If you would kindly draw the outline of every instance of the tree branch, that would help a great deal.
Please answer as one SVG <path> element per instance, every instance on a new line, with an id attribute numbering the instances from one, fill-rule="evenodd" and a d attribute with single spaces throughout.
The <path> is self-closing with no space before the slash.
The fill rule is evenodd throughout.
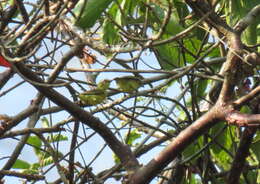
<path id="1" fill-rule="evenodd" d="M 151 160 L 146 166 L 144 166 L 134 173 L 130 179 L 128 180 L 129 184 L 144 184 L 148 183 L 166 166 L 181 152 L 191 143 L 208 129 L 216 124 L 220 119 L 224 117 L 223 113 L 225 110 L 221 108 L 221 104 L 218 104 L 196 121 L 180 133 L 162 152 Z"/>
<path id="2" fill-rule="evenodd" d="M 47 133 L 51 133 L 63 131 L 65 130 L 59 126 L 62 126 L 59 124 L 56 125 L 52 127 L 44 128 L 27 128 L 20 130 L 9 132 L 5 133 L 4 135 L 0 136 L 0 139 L 9 138 L 11 138 L 17 136 L 24 135 L 32 133 L 36 133 L 40 134 Z"/>
<path id="3" fill-rule="evenodd" d="M 235 108 L 236 108 L 240 107 L 256 97 L 256 96 L 260 94 L 260 86 L 257 87 L 244 96 L 236 100 L 234 103 Z"/>
<path id="4" fill-rule="evenodd" d="M 134 168 L 138 166 L 138 162 L 136 159 L 128 146 L 121 143 L 115 136 L 113 132 L 98 119 L 88 112 L 87 112 L 80 108 L 80 107 L 69 100 L 68 99 L 49 87 L 43 86 L 34 85 L 35 88 L 39 91 L 45 96 L 61 107 L 63 108 L 73 116 L 91 128 L 95 131 L 107 142 L 109 146 L 115 153 L 117 155 L 128 170 L 132 170 Z M 16 66 L 20 73 L 25 76 L 29 79 L 36 82 L 40 83 L 44 82 L 33 72 L 29 69 L 25 67 L 22 63 L 17 63 Z"/>
<path id="5" fill-rule="evenodd" d="M 15 3 L 20 11 L 20 12 L 25 23 L 25 24 L 28 23 L 29 19 L 29 17 L 25 7 L 24 6 L 23 2 L 20 0 L 15 0 Z"/>
<path id="6" fill-rule="evenodd" d="M 10 21 L 15 14 L 17 9 L 17 8 L 16 4 L 13 3 L 9 8 L 8 12 L 5 12 L 4 15 L 3 19 L 1 20 L 0 27 L 0 35 L 2 35 L 6 27 L 10 22 Z"/>
<path id="7" fill-rule="evenodd" d="M 6 132 L 17 125 L 18 124 L 29 116 L 37 111 L 38 107 L 33 105 L 30 106 L 26 109 L 10 119 L 10 120 L 2 122 L 1 121 L 0 130 L 0 136 L 1 136 Z"/>
<path id="8" fill-rule="evenodd" d="M 242 172 L 243 171 L 246 160 L 246 156 L 247 157 L 249 153 L 249 149 L 257 129 L 255 128 L 251 128 L 251 127 L 245 129 L 241 138 L 239 146 L 236 152 L 236 154 L 231 167 L 227 180 L 227 184 L 235 184 L 239 183 L 239 179 Z"/>
<path id="9" fill-rule="evenodd" d="M 46 177 L 41 175 L 35 174 L 29 174 L 12 171 L 6 170 L 0 170 L 0 174 L 2 175 L 13 176 L 26 179 L 30 181 L 31 180 L 44 180 L 45 178 Z"/>
<path id="10" fill-rule="evenodd" d="M 236 24 L 234 29 L 240 34 L 241 33 L 251 24 L 255 21 L 256 21 L 258 17 L 259 20 L 260 12 L 260 5 L 255 6 L 242 20 L 241 20 Z"/>
<path id="11" fill-rule="evenodd" d="M 260 124 L 260 114 L 245 114 L 241 113 L 238 111 L 234 111 L 232 112 L 231 112 L 226 115 L 226 119 L 229 124 L 233 124 L 239 126 L 259 126 Z"/>
<path id="12" fill-rule="evenodd" d="M 13 76 L 14 72 L 10 69 L 6 69 L 4 72 L 0 73 L 0 90 L 1 90 L 3 86 L 7 83 L 9 79 Z"/>
<path id="13" fill-rule="evenodd" d="M 226 35 L 234 31 L 233 30 L 233 29 L 226 24 L 215 12 L 212 12 L 209 16 L 209 18 L 205 20 L 210 26 L 211 27 L 213 27 L 220 31 L 222 34 Z M 197 16 L 198 17 L 202 17 L 209 12 L 212 11 L 212 7 L 206 2 L 208 1 L 202 0 L 185 0 L 186 3 L 190 6 Z"/>

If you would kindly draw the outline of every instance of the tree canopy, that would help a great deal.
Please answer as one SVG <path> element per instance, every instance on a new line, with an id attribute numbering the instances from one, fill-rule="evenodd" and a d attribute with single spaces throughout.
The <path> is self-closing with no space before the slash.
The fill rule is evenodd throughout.
<path id="1" fill-rule="evenodd" d="M 259 52 L 260 32 L 260 1 L 236 0 L 135 0 L 54 0 L 24 1 L 11 0 L 1 1 L 0 12 L 0 136 L 1 142 L 0 163 L 0 183 L 19 181 L 34 183 L 63 183 L 67 184 L 82 183 L 96 184 L 109 183 L 142 184 L 148 183 L 165 184 L 191 184 L 208 183 L 215 184 L 260 183 L 260 78 L 259 74 L 260 58 Z"/>

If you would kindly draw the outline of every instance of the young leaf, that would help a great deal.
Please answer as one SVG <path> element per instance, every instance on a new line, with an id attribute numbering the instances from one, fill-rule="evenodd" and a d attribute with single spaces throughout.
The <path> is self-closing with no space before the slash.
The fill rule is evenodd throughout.
<path id="1" fill-rule="evenodd" d="M 11 67 L 11 65 L 5 58 L 0 55 L 0 66 L 7 67 Z"/>
<path id="2" fill-rule="evenodd" d="M 38 163 L 35 163 L 31 164 L 30 169 L 31 170 L 38 170 L 40 167 L 40 163 L 36 162 Z"/>
<path id="3" fill-rule="evenodd" d="M 23 160 L 17 159 L 12 167 L 14 169 L 29 169 L 31 165 L 29 165 L 31 164 Z"/>
<path id="4" fill-rule="evenodd" d="M 27 139 L 27 143 L 33 146 L 34 152 L 35 152 L 38 157 L 41 151 L 40 150 L 40 149 L 42 145 L 42 141 L 36 136 L 30 136 L 28 140 Z"/>
<path id="5" fill-rule="evenodd" d="M 126 144 L 131 145 L 133 145 L 133 142 L 139 138 L 141 137 L 141 133 L 136 129 L 135 129 L 131 131 L 130 134 L 127 135 L 126 140 Z"/>
<path id="6" fill-rule="evenodd" d="M 58 134 L 50 136 L 49 135 L 47 139 L 49 143 L 55 142 L 66 141 L 68 140 L 68 137 L 64 135 Z"/>
<path id="7" fill-rule="evenodd" d="M 50 156 L 44 159 L 42 159 L 40 163 L 41 163 L 41 166 L 44 166 L 42 167 L 47 166 L 53 163 L 54 161 L 52 156 Z"/>

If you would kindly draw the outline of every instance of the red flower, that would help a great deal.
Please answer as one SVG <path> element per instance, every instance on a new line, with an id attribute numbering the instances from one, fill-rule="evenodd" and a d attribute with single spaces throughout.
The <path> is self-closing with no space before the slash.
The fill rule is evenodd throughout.
<path id="1" fill-rule="evenodd" d="M 8 61 L 7 62 L 5 58 L 0 55 L 0 66 L 9 67 L 11 67 L 11 65 Z"/>

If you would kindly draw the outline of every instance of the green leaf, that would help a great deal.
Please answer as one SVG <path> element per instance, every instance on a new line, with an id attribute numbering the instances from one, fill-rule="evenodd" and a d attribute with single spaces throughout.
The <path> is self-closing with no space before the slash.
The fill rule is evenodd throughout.
<path id="1" fill-rule="evenodd" d="M 216 48 L 213 49 L 208 55 L 209 59 L 217 57 L 220 57 L 221 56 L 220 51 L 220 49 L 216 47 Z M 217 68 L 217 69 L 221 68 L 219 67 L 222 66 L 222 63 L 220 62 L 216 64 L 212 64 L 211 67 L 213 67 L 213 69 Z M 212 45 L 208 44 L 205 44 L 205 47 L 204 48 L 206 49 Z"/>
<path id="2" fill-rule="evenodd" d="M 249 1 L 247 0 L 230 0 L 225 3 L 225 11 L 227 15 L 226 17 L 227 23 L 231 26 L 233 26 L 241 19 L 253 8 L 260 3 L 260 1 L 258 0 Z"/>
<path id="3" fill-rule="evenodd" d="M 27 141 L 27 143 L 33 146 L 34 152 L 37 154 L 35 155 L 39 155 L 41 151 L 40 149 L 42 145 L 42 141 L 36 136 L 30 136 Z"/>
<path id="4" fill-rule="evenodd" d="M 80 2 L 78 2 L 76 7 L 74 10 L 74 12 L 78 20 L 76 20 L 75 24 L 83 29 L 91 28 L 101 16 L 102 14 L 108 7 L 113 0 L 80 0 Z"/>
<path id="5" fill-rule="evenodd" d="M 114 24 L 107 19 L 104 22 L 102 29 L 103 28 L 102 38 L 105 43 L 112 45 L 112 44 L 116 44 L 120 43 L 121 39 L 120 41 L 119 33 L 118 35 L 119 30 Z"/>
<path id="6" fill-rule="evenodd" d="M 53 157 L 52 156 L 48 156 L 50 157 L 45 158 L 40 161 L 40 165 L 43 167 L 50 165 L 50 164 L 54 163 Z"/>
<path id="7" fill-rule="evenodd" d="M 183 112 L 183 109 L 182 109 L 178 106 L 177 105 L 177 109 L 181 111 L 179 112 L 178 116 L 178 120 L 179 122 L 187 120 L 187 115 L 184 110 Z"/>
<path id="8" fill-rule="evenodd" d="M 253 8 L 259 4 L 260 2 L 259 0 L 229 0 L 231 1 L 227 1 L 225 5 L 226 18 L 227 22 L 230 26 L 234 26 L 238 21 L 245 17 L 248 12 Z M 243 33 L 242 35 L 242 39 L 245 43 L 250 44 L 256 44 L 257 42 L 257 33 L 256 31 L 257 25 L 259 22 L 259 18 L 257 18 L 256 21 L 249 26 L 247 28 Z"/>
<path id="9" fill-rule="evenodd" d="M 208 85 L 209 81 L 210 80 L 201 79 L 196 81 L 195 82 L 196 95 L 197 97 L 201 97 L 205 96 L 204 93 Z"/>
<path id="10" fill-rule="evenodd" d="M 123 15 L 121 10 L 120 12 L 120 10 L 117 3 L 114 4 L 117 5 L 113 7 L 110 9 L 114 8 L 115 11 L 114 12 L 116 13 L 112 14 L 112 15 L 118 25 L 123 26 L 129 25 L 132 24 L 139 24 L 144 22 L 144 14 L 141 10 L 143 6 L 143 2 L 141 1 L 136 1 L 122 0 L 117 1 L 120 2 L 120 6 L 124 11 Z M 138 12 L 138 15 L 136 15 L 136 12 Z M 112 13 L 110 10 L 108 11 Z"/>
<path id="11" fill-rule="evenodd" d="M 177 45 L 172 43 L 170 44 L 169 44 L 158 46 L 157 47 L 153 49 L 155 55 L 162 69 L 169 70 L 176 68 L 180 64 L 181 58 L 180 50 L 177 46 Z"/>
<path id="12" fill-rule="evenodd" d="M 46 151 L 42 151 L 40 155 L 39 154 L 39 158 L 40 162 L 50 157 L 51 157 L 53 156 L 49 153 L 52 151 L 48 150 Z M 56 150 L 54 150 L 57 157 L 59 158 L 63 157 L 63 153 Z"/>
<path id="13" fill-rule="evenodd" d="M 242 34 L 242 41 L 249 45 L 253 45 L 257 44 L 257 24 L 259 23 L 254 22 L 256 23 L 253 23 L 246 28 L 246 29 Z"/>
<path id="14" fill-rule="evenodd" d="M 118 164 L 121 162 L 118 156 L 113 153 L 113 155 L 112 155 L 115 163 Z"/>
<path id="15" fill-rule="evenodd" d="M 126 144 L 131 145 L 133 145 L 134 141 L 141 137 L 141 133 L 136 129 L 133 130 L 127 135 L 126 140 Z"/>
<path id="16" fill-rule="evenodd" d="M 241 107 L 243 108 L 240 109 L 240 112 L 250 114 L 252 112 L 249 106 L 245 105 Z"/>
<path id="17" fill-rule="evenodd" d="M 178 23 L 180 22 L 176 20 L 176 17 L 172 16 L 171 16 L 170 20 L 166 27 L 166 33 L 173 36 L 174 35 L 175 35 L 179 33 L 185 29 Z"/>
<path id="18" fill-rule="evenodd" d="M 102 28 L 102 38 L 105 43 L 110 44 L 116 44 L 120 42 L 120 37 L 118 33 L 119 30 L 115 25 L 110 19 L 111 18 L 105 18 Z M 119 25 L 123 24 L 122 23 L 121 19 L 120 19 L 122 16 L 118 16 L 118 14 L 121 14 L 121 11 L 119 11 L 118 4 L 114 2 L 113 2 L 111 6 L 111 8 L 109 8 L 108 13 L 113 20 Z M 119 18 L 117 17 L 121 17 Z"/>
<path id="19" fill-rule="evenodd" d="M 197 51 L 200 47 L 201 41 L 196 39 L 197 38 L 191 38 L 187 39 L 184 39 L 182 45 L 190 52 L 183 52 L 183 51 L 178 43 L 173 43 L 157 46 L 154 50 L 153 48 L 154 54 L 155 54 L 162 69 L 171 70 L 177 67 L 184 66 L 185 62 L 192 63 L 196 60 L 195 59 L 193 55 L 197 55 Z M 164 34 L 164 38 L 170 37 L 168 36 L 170 35 L 165 36 Z"/>
<path id="20" fill-rule="evenodd" d="M 126 92 L 131 93 L 135 91 L 140 87 L 142 86 L 142 82 L 139 78 L 132 76 L 124 76 L 126 77 L 115 78 L 116 84 L 118 85 L 119 89 L 123 91 L 124 92 Z"/>
<path id="21" fill-rule="evenodd" d="M 153 11 L 148 12 L 150 13 L 149 16 L 149 20 L 148 20 L 150 25 L 154 25 L 152 24 L 157 23 L 157 29 L 159 29 L 162 22 L 165 16 L 165 9 L 158 5 L 154 3 L 151 3 L 151 6 Z M 145 15 L 146 8 L 143 8 L 143 12 Z"/>
<path id="22" fill-rule="evenodd" d="M 174 12 L 176 16 L 177 19 L 178 17 L 178 20 L 181 20 L 182 18 L 187 16 L 190 12 L 188 9 L 188 8 L 187 4 L 179 0 L 173 0 L 174 4 L 174 8 L 176 8 L 176 12 Z"/>
<path id="23" fill-rule="evenodd" d="M 30 170 L 38 170 L 40 168 L 40 164 L 37 162 L 38 163 L 33 163 L 30 168 Z"/>
<path id="24" fill-rule="evenodd" d="M 15 169 L 29 169 L 31 165 L 29 165 L 31 164 L 23 160 L 17 159 L 13 165 L 12 168 Z"/>
<path id="25" fill-rule="evenodd" d="M 197 144 L 190 144 L 183 152 L 184 159 L 186 159 L 193 155 L 195 153 L 196 153 L 199 148 Z"/>
<path id="26" fill-rule="evenodd" d="M 50 143 L 63 141 L 67 141 L 68 139 L 68 137 L 64 135 L 60 134 L 55 134 L 57 135 L 49 135 L 47 138 L 48 142 Z"/>
<path id="27" fill-rule="evenodd" d="M 214 140 L 219 144 L 213 144 L 210 146 L 210 150 L 212 157 L 213 161 L 215 161 L 218 165 L 218 167 L 222 169 L 226 169 L 230 168 L 230 163 L 232 162 L 232 158 L 231 157 L 228 153 L 227 151 L 233 153 L 233 138 L 235 133 L 235 127 L 231 127 L 225 128 L 223 131 L 223 127 L 225 127 L 225 124 L 223 123 L 219 123 L 211 129 L 209 133 L 213 138 L 220 130 L 221 132 L 220 136 L 219 134 Z M 222 147 L 218 146 L 221 145 L 222 145 Z"/>
<path id="28" fill-rule="evenodd" d="M 193 56 L 197 55 L 197 51 L 198 51 L 201 45 L 201 40 L 198 40 L 195 36 L 194 38 L 184 39 L 183 41 L 184 47 L 185 47 L 187 51 L 184 52 L 184 57 L 186 61 L 186 62 L 190 63 L 194 63 L 194 62 L 196 58 Z M 208 48 L 209 47 L 204 47 L 203 52 L 202 52 L 199 54 L 203 54 Z M 184 61 L 181 62 L 184 63 Z M 188 51 L 190 52 L 187 52 Z"/>
<path id="29" fill-rule="evenodd" d="M 249 170 L 247 174 L 247 178 L 249 182 L 250 183 L 257 183 L 256 180 L 257 182 L 258 175 L 258 171 L 256 170 L 250 170 L 250 172 Z"/>
<path id="30" fill-rule="evenodd" d="M 258 131 L 256 136 L 255 136 L 253 141 L 251 145 L 251 148 L 256 157 L 258 161 L 258 165 L 260 162 L 260 132 Z"/>
<path id="31" fill-rule="evenodd" d="M 197 140 L 196 143 L 191 144 L 183 151 L 183 155 L 184 159 L 188 159 L 189 158 L 199 151 L 200 150 L 202 146 L 202 142 L 203 138 L 201 135 Z M 192 161 L 190 162 L 195 162 L 195 156 Z"/>
<path id="32" fill-rule="evenodd" d="M 94 90 L 87 91 L 83 93 L 78 96 L 82 103 L 86 105 L 96 105 L 101 103 L 106 99 L 107 95 L 106 91 L 101 89 L 92 89 Z"/>

